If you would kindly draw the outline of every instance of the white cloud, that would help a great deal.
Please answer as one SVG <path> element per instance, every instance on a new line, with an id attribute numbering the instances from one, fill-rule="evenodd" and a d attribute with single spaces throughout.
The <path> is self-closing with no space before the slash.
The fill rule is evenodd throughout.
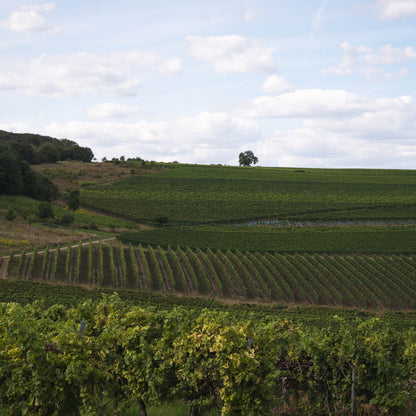
<path id="1" fill-rule="evenodd" d="M 402 49 L 398 48 L 392 48 L 391 44 L 387 44 L 380 47 L 376 50 L 368 47 L 360 47 L 362 48 L 361 52 L 363 56 L 363 60 L 370 64 L 375 65 L 385 64 L 402 63 L 412 59 L 416 59 L 416 50 L 409 46 Z"/>
<path id="2" fill-rule="evenodd" d="M 124 64 L 159 72 L 166 75 L 179 75 L 182 71 L 182 67 L 181 60 L 177 58 L 165 59 L 161 57 L 153 52 L 136 50 L 125 53 L 113 53 L 109 54 L 109 59 L 120 59 L 121 63 Z"/>
<path id="3" fill-rule="evenodd" d="M 142 68 L 159 72 L 168 75 L 174 75 L 181 72 L 181 62 L 177 59 L 164 59 L 151 52 L 144 52 L 136 50 L 126 52 L 116 52 L 101 54 L 96 54 L 80 52 L 67 55 L 44 55 L 28 61 L 23 60 L 7 61 L 0 61 L 0 90 L 16 91 L 28 95 L 53 96 L 64 96 L 78 94 L 85 94 L 132 95 L 137 95 L 142 82 L 137 77 L 137 69 Z"/>
<path id="4" fill-rule="evenodd" d="M 0 130 L 17 133 L 22 133 L 31 132 L 32 128 L 26 123 L 22 122 L 13 122 L 1 123 L 0 121 Z"/>
<path id="5" fill-rule="evenodd" d="M 401 97 L 394 99 L 384 98 L 376 99 L 368 97 L 363 97 L 355 95 L 343 90 L 304 89 L 281 94 L 276 96 L 264 96 L 254 99 L 251 104 L 241 107 L 236 110 L 236 114 L 243 117 L 264 118 L 277 118 L 312 117 L 316 118 L 335 117 L 347 117 L 364 112 L 371 112 L 403 107 L 407 105 L 408 97 Z"/>
<path id="6" fill-rule="evenodd" d="M 204 112 L 191 117 L 187 117 L 171 120 L 152 122 L 142 120 L 136 123 L 94 122 L 75 121 L 64 123 L 50 123 L 43 129 L 43 133 L 56 137 L 69 137 L 84 145 L 92 148 L 98 159 L 115 155 L 138 156 L 148 159 L 161 160 L 179 160 L 184 162 L 205 163 L 224 163 L 233 158 L 240 146 L 258 140 L 260 136 L 259 126 L 253 121 L 231 116 L 224 113 L 210 113 Z"/>
<path id="7" fill-rule="evenodd" d="M 31 5 L 25 5 L 21 6 L 10 14 L 6 19 L 0 21 L 0 26 L 6 29 L 14 31 L 26 33 L 26 34 L 43 33 L 54 34 L 59 32 L 60 28 L 48 24 L 45 19 L 39 12 L 50 12 L 55 8 L 56 4 L 54 3 L 43 3 L 45 4 Z"/>
<path id="8" fill-rule="evenodd" d="M 277 166 L 335 168 L 351 168 L 355 167 L 378 168 L 408 168 L 412 166 L 416 153 L 416 143 L 396 138 L 379 142 L 373 138 L 361 138 L 349 133 L 337 131 L 333 131 L 315 127 L 311 128 L 307 127 L 288 131 L 277 131 L 261 142 L 253 150 L 258 157 L 262 165 Z"/>
<path id="9" fill-rule="evenodd" d="M 376 99 L 347 95 L 344 104 L 336 94 L 335 101 L 330 101 L 326 110 L 320 103 L 315 108 L 309 107 L 309 114 L 305 110 L 303 115 L 294 111 L 285 113 L 294 116 L 301 117 L 302 127 L 292 129 L 276 131 L 258 143 L 254 149 L 262 164 L 285 166 L 331 167 L 367 167 L 390 168 L 408 168 L 412 166 L 416 151 L 416 101 L 411 97 L 401 97 L 394 99 Z M 276 111 L 275 117 L 283 113 Z M 322 109 L 321 114 L 316 110 Z"/>
<path id="10" fill-rule="evenodd" d="M 354 73 L 358 73 L 363 75 L 370 80 L 388 80 L 401 77 L 407 74 L 407 69 L 405 68 L 395 72 L 389 72 L 379 65 L 386 65 L 398 63 L 403 63 L 416 58 L 416 50 L 409 46 L 404 48 L 393 48 L 389 43 L 376 49 L 363 45 L 355 47 L 351 45 L 347 42 L 343 42 L 340 46 L 343 51 L 343 57 L 339 65 L 326 68 L 323 73 L 339 75 L 350 75 Z"/>
<path id="11" fill-rule="evenodd" d="M 244 37 L 236 35 L 230 35 L 228 36 L 210 36 L 206 37 L 196 36 L 189 36 L 186 38 L 190 53 L 196 58 L 200 60 L 209 62 L 217 72 L 224 74 L 250 72 L 273 72 L 277 69 L 273 56 L 275 49 L 264 45 L 260 41 L 254 40 L 250 40 Z"/>
<path id="12" fill-rule="evenodd" d="M 390 107 L 377 106 L 371 111 L 368 110 L 360 113 L 355 114 L 345 119 L 330 118 L 312 119 L 305 120 L 304 125 L 309 128 L 322 128 L 328 131 L 340 133 L 347 133 L 361 139 L 375 140 L 380 141 L 385 140 L 408 139 L 414 139 L 416 132 L 416 120 L 415 116 L 416 110 L 416 102 L 410 97 L 403 97 L 392 100 Z"/>
<path id="13" fill-rule="evenodd" d="M 56 6 L 56 3 L 52 2 L 48 2 L 50 3 L 36 4 L 28 4 L 20 6 L 19 9 L 24 10 L 28 10 L 43 11 L 48 12 L 54 10 Z"/>
<path id="14" fill-rule="evenodd" d="M 285 81 L 284 80 L 283 78 L 275 74 L 274 75 L 270 75 L 262 85 L 261 90 L 269 94 L 278 94 L 289 91 L 293 89 L 293 86 Z"/>
<path id="15" fill-rule="evenodd" d="M 343 51 L 343 57 L 340 64 L 336 66 L 329 67 L 323 70 L 323 73 L 326 73 L 338 75 L 352 75 L 352 67 L 354 60 L 356 56 L 355 49 L 347 42 L 343 42 L 340 46 Z"/>
<path id="16" fill-rule="evenodd" d="M 121 118 L 130 116 L 138 114 L 140 110 L 140 106 L 129 106 L 120 104 L 112 103 L 102 103 L 91 107 L 86 110 L 86 115 L 91 118 L 96 119 L 104 119 Z"/>
<path id="17" fill-rule="evenodd" d="M 387 20 L 401 18 L 416 15 L 416 4 L 415 0 L 376 0 L 373 6 L 379 18 L 383 20 Z"/>
<path id="18" fill-rule="evenodd" d="M 286 130 L 278 130 L 264 137 L 259 124 L 254 120 L 221 112 L 213 113 L 204 112 L 190 117 L 158 121 L 141 120 L 135 123 L 109 121 L 103 122 L 72 121 L 61 123 L 49 123 L 41 131 L 17 123 L 0 125 L 0 129 L 15 131 L 31 131 L 60 138 L 67 137 L 92 148 L 97 158 L 125 155 L 129 157 L 138 156 L 152 160 L 167 161 L 178 160 L 182 162 L 201 163 L 236 163 L 236 156 L 239 151 L 249 148 L 253 150 L 263 166 L 352 167 L 405 168 L 413 167 L 416 154 L 416 101 L 411 97 L 377 99 L 357 96 L 344 91 L 318 90 L 301 90 L 278 96 L 283 97 L 271 117 L 297 117 L 301 127 L 290 127 Z M 303 101 L 303 108 L 298 108 Z"/>

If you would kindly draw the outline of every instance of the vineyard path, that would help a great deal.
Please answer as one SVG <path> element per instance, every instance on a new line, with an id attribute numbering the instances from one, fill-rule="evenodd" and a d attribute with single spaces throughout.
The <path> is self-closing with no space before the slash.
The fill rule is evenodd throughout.
<path id="1" fill-rule="evenodd" d="M 0 271 L 0 278 L 6 278 L 7 276 L 7 270 L 9 262 L 9 257 L 4 257 L 6 258 L 2 258 L 3 260 L 1 264 Z"/>
<path id="2" fill-rule="evenodd" d="M 95 244 L 99 243 L 99 241 L 105 242 L 106 241 L 114 240 L 117 238 L 115 237 L 111 237 L 105 239 L 99 240 L 95 240 L 91 241 L 94 245 Z M 82 246 L 88 245 L 91 242 L 88 240 L 89 241 L 83 241 Z M 79 246 L 79 243 L 76 243 L 71 246 L 71 248 L 75 248 Z M 60 250 L 66 250 L 68 246 L 62 246 L 61 245 Z M 9 256 L 2 256 L 0 260 L 6 259 L 11 257 Z M 40 250 L 36 253 L 41 254 L 45 253 L 45 250 Z M 50 252 L 52 252 L 56 251 L 56 248 L 55 248 L 47 250 Z M 29 253 L 25 253 L 25 255 L 32 255 L 35 253 L 31 252 L 27 252 Z M 15 254 L 14 257 L 19 257 L 23 254 Z"/>
<path id="3" fill-rule="evenodd" d="M 5 279 L 3 278 L 7 278 L 7 269 L 10 256 L 1 256 L 0 260 L 2 260 L 0 270 L 0 278 Z M 93 244 L 97 244 L 100 241 L 104 242 L 107 241 L 115 240 L 117 238 L 115 237 L 111 237 L 105 239 L 92 241 Z M 77 248 L 80 244 L 78 243 L 71 245 L 71 248 Z M 83 241 L 82 246 L 88 245 L 91 241 Z M 67 250 L 68 246 L 63 246 L 59 249 L 62 250 Z M 43 254 L 47 250 L 40 250 L 42 251 L 37 251 L 38 254 Z M 25 253 L 26 256 L 29 256 L 35 254 L 32 252 L 28 252 L 30 253 Z M 14 257 L 18 257 L 22 256 L 22 254 L 15 254 Z M 53 252 L 57 250 L 54 248 L 49 250 L 49 252 Z"/>

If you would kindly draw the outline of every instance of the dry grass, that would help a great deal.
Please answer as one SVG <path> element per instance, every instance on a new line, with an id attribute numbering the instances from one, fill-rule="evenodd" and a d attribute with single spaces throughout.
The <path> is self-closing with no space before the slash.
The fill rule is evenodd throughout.
<path id="1" fill-rule="evenodd" d="M 118 164 L 106 162 L 88 163 L 73 161 L 64 161 L 55 163 L 36 165 L 32 165 L 31 168 L 46 175 L 62 190 L 70 188 L 78 188 L 94 184 L 106 184 L 120 180 L 129 177 L 148 173 L 154 170 L 159 170 L 161 167 L 155 167 L 151 169 L 142 169 L 138 163 L 132 163 Z"/>
<path id="2" fill-rule="evenodd" d="M 20 252 L 24 250 L 28 251 L 32 250 L 36 247 L 40 249 L 49 245 L 65 244 L 71 241 L 76 242 L 87 239 L 97 237 L 93 232 L 85 233 L 68 229 L 55 228 L 36 224 L 29 224 L 24 221 L 17 219 L 11 222 L 0 220 L 0 256 L 10 255 L 13 252 Z"/>

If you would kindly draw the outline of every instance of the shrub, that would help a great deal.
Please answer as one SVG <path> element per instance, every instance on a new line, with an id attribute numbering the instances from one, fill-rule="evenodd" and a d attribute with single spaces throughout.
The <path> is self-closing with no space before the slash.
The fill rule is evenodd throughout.
<path id="1" fill-rule="evenodd" d="M 73 211 L 76 211 L 80 206 L 80 194 L 79 190 L 71 189 L 66 192 L 66 193 L 64 197 L 65 202 L 66 202 L 69 209 Z"/>
<path id="2" fill-rule="evenodd" d="M 97 230 L 98 228 L 97 224 L 93 221 L 92 221 L 88 223 L 86 228 L 90 230 Z"/>
<path id="3" fill-rule="evenodd" d="M 44 201 L 40 203 L 39 208 L 38 214 L 39 218 L 44 219 L 48 218 L 53 217 L 53 210 L 52 205 L 50 202 Z"/>
<path id="4" fill-rule="evenodd" d="M 75 219 L 75 215 L 73 213 L 67 212 L 69 213 L 66 213 L 62 216 L 60 221 L 61 225 L 68 226 L 72 225 Z"/>
<path id="5" fill-rule="evenodd" d="M 14 210 L 10 208 L 9 208 L 5 216 L 5 219 L 8 221 L 12 221 L 16 218 L 16 214 Z"/>
<path id="6" fill-rule="evenodd" d="M 168 217 L 160 215 L 159 215 L 155 217 L 154 220 L 155 225 L 162 227 L 167 225 L 169 221 Z"/>

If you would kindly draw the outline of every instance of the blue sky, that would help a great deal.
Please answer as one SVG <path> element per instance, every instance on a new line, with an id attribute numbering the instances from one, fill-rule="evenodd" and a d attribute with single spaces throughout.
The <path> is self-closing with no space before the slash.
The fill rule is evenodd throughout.
<path id="1" fill-rule="evenodd" d="M 416 0 L 258 0 L 162 1 L 58 0 L 54 2 L 28 2 L 17 0 L 1 0 L 0 10 L 0 129 L 17 132 L 30 132 L 71 139 L 91 148 L 99 161 L 103 157 L 138 156 L 148 160 L 205 163 L 237 164 L 239 152 L 250 149 L 257 155 L 261 166 L 397 168 L 416 169 Z"/>

